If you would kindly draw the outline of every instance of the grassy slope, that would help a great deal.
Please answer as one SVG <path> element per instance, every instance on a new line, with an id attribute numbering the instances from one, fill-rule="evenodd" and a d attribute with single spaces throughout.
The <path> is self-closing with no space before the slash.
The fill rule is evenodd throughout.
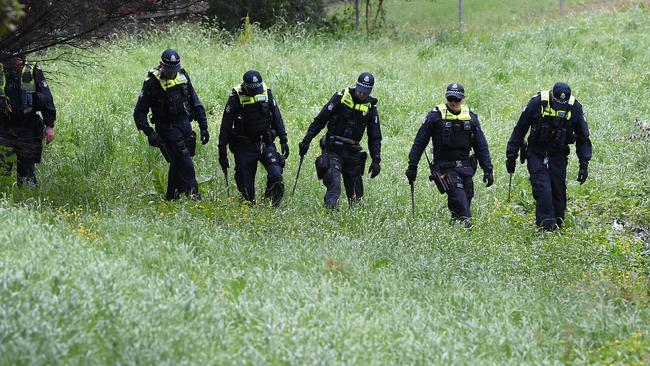
<path id="1" fill-rule="evenodd" d="M 644 244 L 627 228 L 613 229 L 613 219 L 643 227 L 650 220 L 648 144 L 612 141 L 614 136 L 634 131 L 634 117 L 648 115 L 649 57 L 643 45 L 650 41 L 649 11 L 635 6 L 625 12 L 571 19 L 505 34 L 473 31 L 414 42 L 383 38 L 365 42 L 323 39 L 304 34 L 283 37 L 258 34 L 254 45 L 227 45 L 222 34 L 184 30 L 107 44 L 101 67 L 80 73 L 64 65 L 48 65 L 70 75 L 53 86 L 60 115 L 57 144 L 48 147 L 39 172 L 42 184 L 38 190 L 10 190 L 0 209 L 0 364 L 113 363 L 167 364 L 282 363 L 416 364 L 648 362 L 649 355 L 648 259 L 640 256 Z M 375 72 L 385 141 L 381 176 L 367 183 L 367 199 L 363 207 L 327 215 L 321 209 L 323 187 L 316 181 L 312 162 L 318 150 L 312 146 L 296 193 L 282 208 L 250 207 L 227 198 L 216 164 L 217 123 L 230 88 L 248 67 L 260 70 L 281 102 L 293 150 L 284 178 L 292 184 L 297 166 L 296 145 L 310 121 L 331 94 L 351 82 L 364 68 Z M 585 107 L 596 149 L 589 182 L 581 187 L 574 182 L 578 164 L 572 154 L 569 169 L 569 215 L 563 235 L 536 235 L 532 226 L 534 210 L 524 167 L 518 167 L 512 204 L 506 204 L 507 178 L 502 166 L 505 143 L 519 111 L 533 92 L 558 80 L 568 80 Z M 464 81 L 470 105 L 480 113 L 496 165 L 497 186 L 486 190 L 476 178 L 475 228 L 470 232 L 448 225 L 444 197 L 434 194 L 422 166 L 417 184 L 417 217 L 410 218 L 408 187 L 403 176 L 409 144 L 426 112 L 441 100 L 444 86 L 451 81 Z M 160 178 L 167 168 L 134 127 L 130 113 L 145 72 L 167 46 L 177 47 L 211 116 L 212 142 L 196 156 L 198 175 L 214 179 L 201 186 L 210 198 L 203 202 L 160 202 Z"/>

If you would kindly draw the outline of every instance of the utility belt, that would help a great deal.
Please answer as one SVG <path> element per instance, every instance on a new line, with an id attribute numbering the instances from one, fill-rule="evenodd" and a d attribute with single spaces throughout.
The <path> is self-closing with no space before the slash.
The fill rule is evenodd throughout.
<path id="1" fill-rule="evenodd" d="M 451 161 L 440 161 L 434 162 L 434 167 L 441 169 L 445 169 L 465 167 L 472 167 L 475 171 L 477 167 L 477 159 L 473 155 L 468 159 L 459 160 Z"/>
<path id="2" fill-rule="evenodd" d="M 185 114 L 184 113 L 182 118 L 151 118 L 151 123 L 158 126 L 165 127 L 170 127 L 180 125 L 191 122 L 189 115 Z"/>
<path id="3" fill-rule="evenodd" d="M 249 144 L 258 143 L 271 144 L 274 142 L 276 135 L 276 131 L 272 129 L 266 131 L 261 134 L 238 134 L 233 130 L 231 133 L 231 137 L 235 142 L 244 143 L 251 143 Z"/>
<path id="4" fill-rule="evenodd" d="M 337 150 L 346 150 L 354 152 L 361 152 L 362 148 L 358 141 L 343 137 L 334 135 L 325 135 L 320 141 L 320 145 L 322 149 Z"/>

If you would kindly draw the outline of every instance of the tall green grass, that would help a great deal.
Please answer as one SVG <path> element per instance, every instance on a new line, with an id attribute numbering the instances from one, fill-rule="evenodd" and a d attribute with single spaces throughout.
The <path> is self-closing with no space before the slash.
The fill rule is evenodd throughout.
<path id="1" fill-rule="evenodd" d="M 649 119 L 650 59 L 645 46 L 650 40 L 650 14 L 642 2 L 621 12 L 573 17 L 505 33 L 475 30 L 408 42 L 389 37 L 370 39 L 338 39 L 306 33 L 253 33 L 253 42 L 242 44 L 236 37 L 192 26 L 175 26 L 169 31 L 111 42 L 98 49 L 98 67 L 77 70 L 66 64 L 44 64 L 50 74 L 66 73 L 52 85 L 59 113 L 56 142 L 46 148 L 37 189 L 4 188 L 0 214 L 0 364 L 644 364 L 650 361 L 648 258 L 640 255 L 647 247 L 650 214 L 648 142 L 623 142 L 613 138 L 635 131 L 634 118 Z M 278 209 L 264 203 L 251 206 L 228 197 L 216 160 L 218 125 L 229 90 L 250 67 L 259 70 L 281 105 L 293 151 L 284 174 L 289 187 L 294 182 L 298 159 L 296 146 L 312 119 L 333 92 L 351 84 L 362 70 L 374 72 L 384 140 L 381 176 L 366 182 L 366 198 L 361 206 L 327 214 L 322 207 L 323 186 L 316 179 L 313 163 L 318 147 L 312 145 L 295 192 Z M 570 156 L 568 220 L 562 232 L 542 235 L 535 233 L 533 200 L 524 167 L 519 165 L 514 181 L 513 203 L 507 203 L 507 176 L 503 167 L 505 144 L 519 113 L 533 93 L 560 80 L 568 81 L 585 108 L 595 146 L 588 183 L 578 186 L 576 157 Z M 426 113 L 442 100 L 445 86 L 452 81 L 464 82 L 469 104 L 479 114 L 495 160 L 497 184 L 487 190 L 476 178 L 475 227 L 470 231 L 449 224 L 445 198 L 435 193 L 423 163 L 416 184 L 416 216 L 411 218 L 409 188 L 403 173 L 412 139 Z M 144 77 L 166 47 L 176 47 L 210 115 L 211 143 L 200 147 L 195 160 L 205 201 L 162 201 L 166 164 L 135 128 L 131 114 Z M 259 174 L 258 191 L 262 191 L 265 174 Z"/>

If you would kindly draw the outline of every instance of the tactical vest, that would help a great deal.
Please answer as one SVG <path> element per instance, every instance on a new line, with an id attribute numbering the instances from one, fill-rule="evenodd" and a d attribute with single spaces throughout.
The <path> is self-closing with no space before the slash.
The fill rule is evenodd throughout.
<path id="1" fill-rule="evenodd" d="M 328 132 L 333 135 L 357 141 L 358 142 L 361 138 L 370 118 L 370 109 L 373 104 L 369 101 L 361 103 L 355 103 L 352 95 L 350 92 L 350 88 L 346 88 L 343 93 L 341 100 L 342 109 L 333 119 L 332 123 L 328 126 Z"/>
<path id="2" fill-rule="evenodd" d="M 20 85 L 21 106 L 12 105 L 18 110 L 14 110 L 14 114 L 22 111 L 23 114 L 27 114 L 33 112 L 36 89 L 34 78 L 35 63 L 28 62 L 23 65 L 21 72 Z M 6 84 L 6 76 L 3 67 L 0 66 L 0 98 L 6 99 L 7 97 L 5 90 Z"/>
<path id="3" fill-rule="evenodd" d="M 474 136 L 471 124 L 471 120 L 470 109 L 466 106 L 462 104 L 460 113 L 456 115 L 450 112 L 445 104 L 441 104 L 436 107 L 441 114 L 443 125 L 441 133 L 441 143 L 439 147 L 449 149 L 468 150 L 472 148 Z"/>
<path id="4" fill-rule="evenodd" d="M 541 145 L 550 148 L 562 147 L 566 145 L 574 142 L 574 139 L 569 120 L 571 119 L 571 113 L 576 100 L 574 96 L 570 97 L 567 103 L 567 110 L 556 110 L 552 108 L 550 103 L 551 91 L 540 91 L 541 107 L 540 118 L 533 123 L 531 127 L 531 133 L 529 139 L 529 144 Z"/>
<path id="5" fill-rule="evenodd" d="M 252 96 L 246 95 L 242 89 L 241 83 L 233 88 L 237 94 L 241 108 L 241 113 L 239 117 L 235 122 L 235 130 L 237 134 L 250 137 L 257 137 L 267 132 L 271 129 L 272 115 L 272 107 L 268 92 L 268 86 L 262 81 L 263 92 Z"/>
<path id="6" fill-rule="evenodd" d="M 162 77 L 159 68 L 157 67 L 149 71 L 149 75 L 154 77 L 158 80 L 163 92 L 159 98 L 155 100 L 152 109 L 156 122 L 164 122 L 172 123 L 186 118 L 190 116 L 189 103 L 189 79 L 183 70 L 177 73 L 174 79 L 166 79 Z"/>

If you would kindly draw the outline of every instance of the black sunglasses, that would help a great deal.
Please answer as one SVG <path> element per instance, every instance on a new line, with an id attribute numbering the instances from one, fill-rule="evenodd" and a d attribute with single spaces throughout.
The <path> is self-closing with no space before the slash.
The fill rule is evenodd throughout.
<path id="1" fill-rule="evenodd" d="M 446 97 L 447 101 L 452 102 L 459 102 L 463 99 L 452 96 Z"/>

